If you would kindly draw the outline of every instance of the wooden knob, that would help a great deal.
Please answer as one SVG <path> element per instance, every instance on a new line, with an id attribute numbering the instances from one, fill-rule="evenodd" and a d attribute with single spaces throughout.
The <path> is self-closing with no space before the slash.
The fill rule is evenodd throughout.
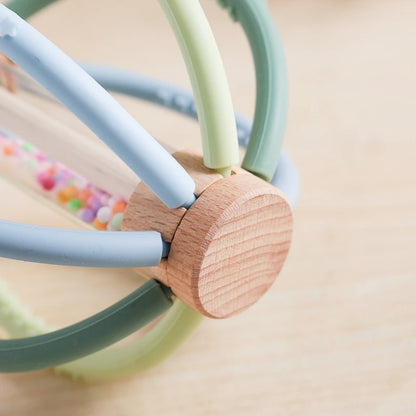
<path id="1" fill-rule="evenodd" d="M 178 297 L 204 315 L 215 318 L 224 318 L 246 309 L 258 300 L 271 286 L 281 269 L 289 251 L 292 232 L 292 214 L 290 206 L 283 194 L 276 188 L 262 180 L 240 169 L 236 169 L 231 177 L 223 178 L 209 170 L 202 168 L 212 175 L 209 180 L 204 175 L 204 184 L 199 190 L 198 198 L 190 209 L 167 210 L 149 191 L 143 192 L 145 185 L 140 184 L 128 206 L 123 223 L 123 229 L 156 229 L 171 240 L 171 248 L 168 258 L 157 268 L 138 269 L 139 273 L 159 280 L 170 287 Z M 158 221 L 150 220 L 139 201 L 142 194 L 146 194 L 146 200 L 151 200 L 153 215 Z M 188 171 L 198 183 L 195 166 Z M 182 154 L 177 158 L 187 167 Z M 169 231 L 164 231 L 164 223 Z"/>

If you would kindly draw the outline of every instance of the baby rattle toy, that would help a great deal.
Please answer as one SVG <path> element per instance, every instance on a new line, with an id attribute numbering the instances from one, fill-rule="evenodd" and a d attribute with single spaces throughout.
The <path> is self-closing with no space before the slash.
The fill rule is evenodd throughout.
<path id="1" fill-rule="evenodd" d="M 0 340 L 0 372 L 20 372 L 55 367 L 58 372 L 89 380 L 117 378 L 146 370 L 167 357 L 188 338 L 204 316 L 212 318 L 227 318 L 250 307 L 269 289 L 283 266 L 290 246 L 292 227 L 292 207 L 296 202 L 299 186 L 296 169 L 287 154 L 281 150 L 287 115 L 287 77 L 283 50 L 274 23 L 263 0 L 223 0 L 219 2 L 244 29 L 250 44 L 256 68 L 256 109 L 253 124 L 234 112 L 225 72 L 212 32 L 198 0 L 159 0 L 179 43 L 187 68 L 194 94 L 156 79 L 100 65 L 74 62 L 24 20 L 55 1 L 51 0 L 13 0 L 0 7 L 0 69 L 4 88 L 0 90 L 0 173 L 62 208 L 86 230 L 59 229 L 0 220 L 0 256 L 25 261 L 85 267 L 130 267 L 149 280 L 132 294 L 94 316 L 60 330 L 50 328 L 18 302 L 5 286 L 0 287 L 0 323 L 13 339 Z M 199 120 L 204 156 L 182 151 L 171 154 L 113 99 L 108 90 L 158 104 Z M 26 91 L 51 101 L 58 100 L 91 129 L 125 164 L 81 135 L 57 122 L 22 99 L 19 91 Z M 110 346 L 162 315 L 161 320 L 141 338 L 121 346 Z M 247 149 L 241 167 L 237 166 L 239 159 L 239 144 Z"/>

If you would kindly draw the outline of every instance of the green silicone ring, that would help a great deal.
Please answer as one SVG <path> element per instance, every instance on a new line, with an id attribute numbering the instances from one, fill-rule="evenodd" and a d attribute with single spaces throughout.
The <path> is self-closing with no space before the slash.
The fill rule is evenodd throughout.
<path id="1" fill-rule="evenodd" d="M 158 0 L 172 27 L 182 52 L 193 88 L 200 124 L 205 165 L 222 173 L 226 174 L 231 172 L 231 167 L 239 162 L 239 153 L 237 133 L 231 96 L 224 68 L 212 31 L 198 0 Z M 58 0 L 12 0 L 6 5 L 23 18 L 27 19 L 41 9 L 53 3 Z"/>
<path id="2" fill-rule="evenodd" d="M 224 0 L 222 4 L 229 7 L 233 17 L 240 21 L 250 41 L 257 72 L 257 95 L 255 119 L 248 149 L 242 166 L 265 179 L 270 179 L 276 167 L 277 155 L 279 154 L 286 122 L 287 104 L 287 77 L 283 52 L 278 35 L 265 3 L 261 0 Z M 189 335 L 201 320 L 201 316 L 181 302 L 177 300 L 172 308 L 158 325 L 142 338 L 127 346 L 109 348 L 71 363 L 58 367 L 58 371 L 69 373 L 76 378 L 97 379 L 118 377 L 149 368 L 172 353 Z M 7 6 L 26 19 L 42 8 L 57 0 L 12 0 Z M 26 328 L 26 332 L 45 332 L 47 328 L 23 308 L 20 315 L 27 325 L 19 325 L 19 328 Z M 261 146 L 261 150 L 257 151 L 257 146 Z M 276 81 L 272 78 L 278 74 Z M 118 366 L 117 362 L 123 365 Z"/>
<path id="3" fill-rule="evenodd" d="M 42 9 L 57 1 L 58 0 L 11 0 L 5 4 L 7 7 L 16 13 L 23 19 L 27 19 Z"/>
<path id="4" fill-rule="evenodd" d="M 56 373 L 65 375 L 77 380 L 81 379 L 91 381 L 106 380 L 130 376 L 155 366 L 163 360 L 167 358 L 187 340 L 203 320 L 203 316 L 182 302 L 177 299 L 159 323 L 147 333 L 126 345 L 106 348 L 95 353 L 54 368 Z M 18 299 L 10 292 L 4 282 L 0 282 L 0 322 L 9 335 L 16 338 L 33 336 L 50 332 L 54 330 L 46 325 L 43 320 L 33 315 L 31 311 L 20 303 Z"/>
<path id="5" fill-rule="evenodd" d="M 196 96 L 204 147 L 204 154 L 208 154 L 207 163 L 225 174 L 230 171 L 230 167 L 238 162 L 238 145 L 237 134 L 231 97 L 221 59 L 208 23 L 198 1 L 185 4 L 183 0 L 169 1 L 161 0 L 161 4 L 166 12 L 179 41 L 185 59 Z M 112 370 L 108 364 L 120 361 L 120 352 L 115 355 L 111 349 L 103 351 L 99 357 L 91 356 L 76 363 L 66 365 L 62 371 L 69 372 L 77 376 L 81 376 L 81 367 L 90 369 L 84 377 L 93 377 L 92 373 L 96 374 L 98 370 L 107 369 L 106 377 L 115 377 L 123 372 L 123 368 L 129 370 L 147 367 L 152 363 L 156 363 L 167 356 L 186 339 L 201 320 L 201 316 L 179 301 L 172 310 L 149 334 L 138 341 L 130 353 L 123 352 L 127 367 L 114 366 Z M 21 3 L 14 1 L 8 5 L 27 17 L 36 10 L 32 1 L 29 10 Z M 96 362 L 100 363 L 94 371 L 90 371 Z M 100 357 L 106 357 L 110 354 L 114 359 L 105 358 L 100 360 Z M 39 5 L 43 7 L 53 1 Z M 130 364 L 134 357 L 134 367 Z M 71 371 L 71 365 L 77 367 Z M 204 54 L 204 50 L 210 52 Z M 151 344 L 152 348 L 147 347 Z"/>
<path id="6" fill-rule="evenodd" d="M 130 376 L 149 369 L 166 359 L 188 339 L 203 320 L 203 316 L 182 302 L 175 299 L 174 304 L 164 318 L 151 330 L 140 338 L 126 345 L 110 347 L 78 360 L 56 368 L 56 372 L 70 375 L 74 378 L 79 378 L 94 381 L 113 379 Z"/>
<path id="7" fill-rule="evenodd" d="M 267 2 L 263 0 L 218 0 L 220 4 L 228 9 L 232 18 L 240 22 L 245 32 L 250 44 L 256 68 L 256 107 L 253 126 L 246 153 L 242 164 L 243 168 L 268 181 L 272 179 L 277 167 L 278 156 L 281 150 L 286 127 L 288 106 L 288 92 L 287 71 L 284 53 L 277 29 L 267 7 Z"/>
<path id="8" fill-rule="evenodd" d="M 209 24 L 198 0 L 158 0 L 166 15 L 171 25 L 181 49 L 183 57 L 187 66 L 194 93 L 202 137 L 204 164 L 211 169 L 215 169 L 227 176 L 231 173 L 231 167 L 239 162 L 239 151 L 237 133 L 232 100 L 225 72 L 219 52 Z"/>
<path id="9" fill-rule="evenodd" d="M 250 43 L 256 70 L 256 107 L 253 126 L 247 149 L 242 165 L 247 170 L 269 181 L 272 177 L 276 169 L 287 121 L 288 101 L 288 85 L 284 51 L 277 29 L 267 7 L 267 2 L 263 0 L 218 0 L 219 4 L 228 9 L 232 18 L 240 22 Z M 41 9 L 58 0 L 11 0 L 7 6 L 26 19 Z"/>
<path id="10" fill-rule="evenodd" d="M 147 324 L 172 306 L 171 294 L 160 284 L 153 280 L 149 280 L 137 290 L 112 306 L 93 316 L 76 324 L 46 334 L 23 338 L 8 340 L 0 340 L 0 372 L 15 372 L 32 371 L 58 365 L 88 355 L 116 342 Z"/>

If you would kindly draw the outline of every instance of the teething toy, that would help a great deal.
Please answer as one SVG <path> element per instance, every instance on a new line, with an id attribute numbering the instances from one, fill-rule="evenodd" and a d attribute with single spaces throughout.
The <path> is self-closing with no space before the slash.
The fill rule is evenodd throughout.
<path id="1" fill-rule="evenodd" d="M 261 297 L 270 286 L 283 265 L 290 243 L 292 220 L 290 205 L 283 193 L 262 179 L 271 179 L 276 168 L 284 129 L 287 93 L 280 44 L 265 38 L 278 39 L 262 1 L 221 2 L 241 21 L 253 48 L 257 72 L 264 71 L 263 76 L 257 78 L 257 104 L 254 124 L 243 165 L 247 171 L 237 167 L 237 132 L 241 143 L 246 144 L 251 125 L 238 117 L 236 127 L 225 75 L 208 25 L 197 1 L 191 2 L 160 0 L 179 40 L 195 93 L 196 104 L 189 93 L 162 83 L 123 72 L 91 65 L 83 66 L 104 88 L 148 99 L 200 119 L 204 156 L 180 152 L 171 156 L 91 78 L 51 43 L 4 6 L 0 6 L 0 50 L 52 92 L 120 156 L 143 181 L 137 186 L 128 172 L 124 179 L 125 199 L 91 183 L 89 179 L 71 169 L 71 160 L 58 162 L 31 144 L 5 130 L 0 138 L 6 157 L 19 159 L 20 154 L 39 156 L 48 168 L 37 172 L 32 179 L 45 195 L 49 195 L 97 229 L 111 229 L 107 232 L 51 229 L 0 221 L 0 255 L 23 260 L 59 264 L 106 267 L 141 267 L 138 272 L 152 279 L 120 303 L 85 321 L 65 329 L 34 337 L 0 342 L 0 371 L 24 371 L 58 365 L 97 352 L 62 367 L 63 371 L 87 378 L 108 378 L 147 368 L 174 349 L 199 321 L 199 313 L 216 318 L 227 317 L 247 308 Z M 173 294 L 188 305 L 176 300 L 172 309 L 159 324 L 135 344 L 98 351 L 142 326 L 171 307 Z M 286 189 L 294 203 L 297 191 L 296 172 L 286 155 L 282 155 L 274 181 Z M 25 111 L 32 111 L 9 93 L 1 93 Z M 268 94 L 260 87 L 266 79 L 267 89 L 278 94 Z M 16 0 L 9 4 L 17 9 L 24 3 Z M 13 111 L 9 111 L 7 121 L 13 125 Z M 48 331 L 43 325 L 36 332 Z M 39 8 L 51 2 L 39 2 Z"/>

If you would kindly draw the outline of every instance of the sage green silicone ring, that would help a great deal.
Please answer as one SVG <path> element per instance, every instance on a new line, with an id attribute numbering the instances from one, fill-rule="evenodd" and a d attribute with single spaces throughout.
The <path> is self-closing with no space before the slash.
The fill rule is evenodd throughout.
<path id="1" fill-rule="evenodd" d="M 226 176 L 231 175 L 231 166 L 238 164 L 239 160 L 239 150 L 236 125 L 230 91 L 219 51 L 209 24 L 198 0 L 158 0 L 166 15 L 171 25 L 181 49 L 184 60 L 187 66 L 194 94 L 202 138 L 204 163 L 208 168 L 215 169 Z"/>
<path id="2" fill-rule="evenodd" d="M 27 19 L 39 11 L 53 3 L 58 0 L 11 0 L 5 4 L 7 7 L 16 13 L 23 19 Z"/>
<path id="3" fill-rule="evenodd" d="M 231 172 L 231 167 L 239 162 L 239 151 L 236 126 L 234 118 L 234 111 L 229 88 L 223 64 L 212 31 L 198 0 L 158 0 L 168 19 L 175 34 L 183 56 L 193 88 L 200 125 L 202 139 L 204 160 L 206 166 L 226 175 Z M 25 19 L 57 0 L 12 0 L 6 6 Z"/>
<path id="4" fill-rule="evenodd" d="M 256 65 L 256 70 L 265 74 L 263 79 L 257 75 L 257 96 L 255 120 L 248 150 L 244 164 L 245 168 L 262 177 L 267 178 L 271 177 L 277 162 L 286 120 L 287 91 L 286 72 L 280 42 L 271 18 L 263 1 L 239 0 L 235 1 L 223 1 L 223 5 L 232 6 L 233 15 L 239 19 L 250 41 Z M 181 302 L 177 300 L 174 305 L 163 320 L 151 331 L 133 344 L 118 348 L 125 348 L 123 354 L 117 353 L 117 348 L 109 348 L 59 368 L 66 372 L 71 373 L 73 377 L 81 377 L 89 379 L 96 379 L 118 377 L 146 369 L 168 355 L 189 336 L 193 329 L 201 321 L 201 316 Z M 57 0 L 12 0 L 7 6 L 26 19 L 42 8 Z M 267 110 L 267 106 L 271 106 L 273 116 L 283 120 L 279 130 L 269 117 L 262 118 L 267 122 L 259 121 L 263 115 L 262 106 Z M 256 153 L 256 146 L 262 146 L 260 153 L 270 154 L 264 158 L 251 156 L 252 152 Z M 38 328 L 39 332 L 43 332 L 47 329 L 33 317 L 33 326 Z M 280 60 L 277 66 L 279 83 L 272 83 L 277 62 L 276 58 Z M 262 42 L 269 44 L 277 37 L 278 43 L 273 47 L 262 46 Z M 116 361 L 123 363 L 123 371 L 117 366 Z M 257 11 L 256 17 L 250 15 L 252 10 Z M 276 106 L 280 102 L 279 111 L 276 113 Z M 269 141 L 274 141 L 274 145 L 268 145 Z M 253 141 L 257 141 L 255 145 L 250 146 Z M 30 316 L 26 313 L 27 323 Z M 278 95 L 281 99 L 272 99 Z M 272 149 L 267 151 L 263 149 Z"/>
<path id="5" fill-rule="evenodd" d="M 124 338 L 153 320 L 172 306 L 171 293 L 160 284 L 153 280 L 151 280 L 142 285 L 139 289 L 115 304 L 101 312 L 89 318 L 71 326 L 45 334 L 25 338 L 6 340 L 0 340 L 0 372 L 15 372 L 32 371 L 55 366 L 95 352 Z"/>
<path id="6" fill-rule="evenodd" d="M 198 102 L 197 102 L 205 152 L 208 156 L 208 163 L 223 173 L 227 173 L 232 165 L 238 163 L 238 142 L 233 109 L 230 94 L 221 59 L 207 21 L 198 1 L 191 3 L 180 0 L 167 1 L 161 0 L 161 4 L 164 8 L 179 40 Z M 155 363 L 172 352 L 174 348 L 180 345 L 202 319 L 188 307 L 179 302 L 173 310 L 149 334 L 138 342 L 135 348 L 143 347 L 143 351 L 147 351 L 143 360 L 138 351 L 134 349 L 135 366 L 147 366 L 151 363 Z M 9 4 L 10 8 L 26 17 L 35 11 L 34 2 L 30 5 L 29 10 L 20 3 L 15 1 Z M 120 374 L 121 370 L 119 365 L 113 369 Z M 105 366 L 109 362 L 106 358 L 101 364 Z M 40 8 L 51 3 L 51 2 L 39 4 Z M 152 349 L 146 348 L 151 341 Z M 205 48 L 210 54 L 203 54 Z M 69 371 L 70 364 L 65 367 Z M 112 354 L 110 349 L 106 354 Z M 110 370 L 111 376 L 115 374 Z M 129 371 L 133 368 L 129 365 Z M 100 355 L 105 356 L 106 352 Z M 177 329 L 182 326 L 182 330 Z"/>
<path id="7" fill-rule="evenodd" d="M 256 107 L 252 131 L 243 162 L 241 166 L 266 180 L 270 181 L 276 169 L 286 127 L 288 106 L 288 92 L 287 71 L 283 47 L 276 27 L 270 14 L 265 0 L 218 0 L 219 4 L 228 9 L 232 18 L 240 22 L 250 43 L 256 70 Z M 12 0 L 6 5 L 25 19 L 41 9 L 58 0 Z"/>
<path id="8" fill-rule="evenodd" d="M 276 169 L 286 127 L 288 107 L 288 90 L 287 71 L 284 52 L 276 26 L 269 12 L 266 0 L 218 0 L 220 4 L 228 9 L 232 18 L 240 22 L 250 43 L 256 70 L 256 107 L 252 131 L 243 162 L 242 167 L 268 181 L 271 180 Z"/>
<path id="9" fill-rule="evenodd" d="M 95 353 L 54 368 L 58 374 L 63 374 L 75 379 L 82 379 L 92 381 L 113 379 L 132 375 L 138 372 L 146 370 L 156 365 L 168 357 L 188 339 L 202 321 L 203 316 L 179 300 L 175 300 L 172 306 L 158 324 L 147 333 L 126 345 L 109 347 Z M 46 325 L 43 320 L 33 315 L 31 311 L 23 305 L 19 301 L 8 289 L 4 282 L 0 281 L 0 321 L 10 336 L 16 338 L 48 333 L 54 330 Z"/>

